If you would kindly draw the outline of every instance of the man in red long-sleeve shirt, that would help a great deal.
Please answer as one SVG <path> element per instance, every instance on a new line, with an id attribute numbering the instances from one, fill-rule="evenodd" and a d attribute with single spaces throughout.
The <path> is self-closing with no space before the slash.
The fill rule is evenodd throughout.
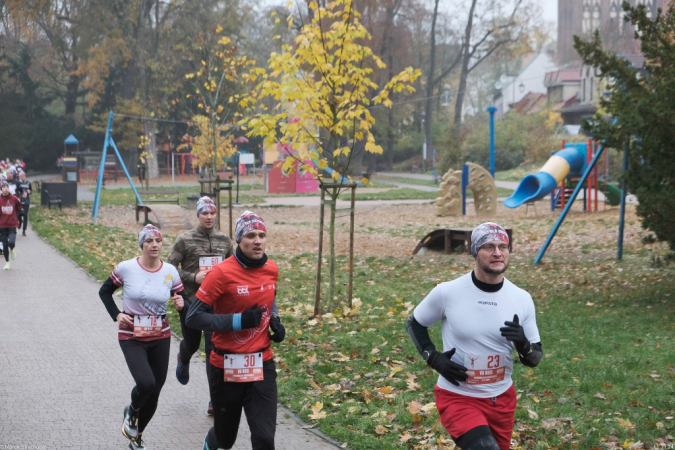
<path id="1" fill-rule="evenodd" d="M 0 207 L 0 240 L 2 243 L 2 251 L 6 262 L 4 268 L 7 271 L 10 267 L 10 255 L 14 260 L 16 256 L 15 250 L 16 230 L 18 223 L 17 211 L 22 209 L 21 201 L 15 196 L 10 194 L 9 185 L 5 180 L 1 184 Z"/>

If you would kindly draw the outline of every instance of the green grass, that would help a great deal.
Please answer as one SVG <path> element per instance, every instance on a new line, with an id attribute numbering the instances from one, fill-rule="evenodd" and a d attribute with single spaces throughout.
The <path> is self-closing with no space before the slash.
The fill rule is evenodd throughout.
<path id="1" fill-rule="evenodd" d="M 126 188 L 114 189 L 104 188 L 101 190 L 100 205 L 135 205 L 136 199 L 134 192 L 131 188 Z M 199 186 L 152 186 L 151 190 L 179 190 L 179 205 L 187 205 L 187 197 L 191 195 L 199 195 Z M 257 189 L 262 189 L 262 185 L 256 184 L 239 185 L 239 202 L 248 204 L 257 203 L 264 203 L 264 196 L 241 193 Z M 171 201 L 176 197 L 173 195 L 153 195 L 151 196 L 140 196 L 143 198 L 162 199 Z M 224 205 L 228 200 L 228 195 L 227 191 L 221 191 L 221 201 Z M 232 195 L 234 203 L 236 199 L 236 186 L 233 186 Z"/>
<path id="2" fill-rule="evenodd" d="M 505 171 L 501 171 L 495 172 L 495 180 L 502 181 L 514 181 L 519 182 L 526 175 L 538 172 L 545 162 L 530 164 L 526 164 L 510 170 Z"/>
<path id="3" fill-rule="evenodd" d="M 570 449 L 619 448 L 641 440 L 647 448 L 657 448 L 658 442 L 672 442 L 675 415 L 674 360 L 675 293 L 671 290 L 675 266 L 652 267 L 653 252 L 640 244 L 625 246 L 624 261 L 584 253 L 593 249 L 574 249 L 549 257 L 545 263 L 533 267 L 530 254 L 513 252 L 507 278 L 532 294 L 537 310 L 537 320 L 545 353 L 541 364 L 533 370 L 516 363 L 513 376 L 519 398 L 513 438 L 521 449 Z M 439 440 L 450 441 L 434 409 L 418 411 L 413 407 L 432 403 L 436 375 L 418 356 L 405 330 L 405 321 L 416 304 L 438 283 L 468 273 L 474 261 L 466 254 L 436 255 L 421 258 L 355 257 L 354 267 L 354 303 L 351 309 L 344 303 L 347 257 L 338 256 L 337 298 L 323 301 L 324 315 L 313 318 L 313 306 L 316 257 L 313 253 L 287 256 L 270 255 L 280 267 L 278 302 L 287 332 L 286 340 L 274 348 L 277 361 L 279 400 L 306 421 L 352 449 L 438 448 Z M 65 222 L 67 214 L 38 207 L 30 211 L 36 231 L 100 280 L 108 276 L 112 265 L 137 253 L 136 237 L 127 232 L 95 225 L 74 225 Z M 440 326 L 430 328 L 433 341 L 440 344 Z M 425 231 L 412 223 L 404 232 L 419 234 Z M 581 220 L 573 225 L 581 233 L 586 226 Z M 607 230 L 614 233 L 616 224 L 607 220 Z M 550 217 L 542 225 L 550 228 Z M 378 229 L 366 230 L 376 236 Z"/>
<path id="4" fill-rule="evenodd" d="M 379 184 L 389 184 L 388 182 L 409 184 L 410 185 L 420 185 L 425 186 L 438 187 L 440 180 L 439 176 L 439 182 L 434 182 L 430 174 L 428 180 L 417 179 L 415 178 L 401 177 L 391 176 L 384 174 L 378 174 L 374 181 Z"/>

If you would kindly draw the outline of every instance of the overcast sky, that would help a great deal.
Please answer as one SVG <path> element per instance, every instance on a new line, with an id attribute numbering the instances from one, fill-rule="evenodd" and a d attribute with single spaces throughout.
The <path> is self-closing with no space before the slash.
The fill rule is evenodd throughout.
<path id="1" fill-rule="evenodd" d="M 558 0 L 534 0 L 534 2 L 540 5 L 542 9 L 544 19 L 548 21 L 552 21 L 557 22 L 557 8 Z M 261 3 L 270 5 L 275 4 L 287 5 L 288 0 L 259 0 Z M 442 2 L 449 2 L 454 0 L 442 0 Z M 426 0 L 432 5 L 432 0 Z"/>

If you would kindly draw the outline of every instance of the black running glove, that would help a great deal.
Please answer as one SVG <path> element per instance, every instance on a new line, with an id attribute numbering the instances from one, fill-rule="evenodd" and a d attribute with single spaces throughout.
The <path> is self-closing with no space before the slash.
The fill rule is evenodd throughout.
<path id="1" fill-rule="evenodd" d="M 529 341 L 526 337 L 523 328 L 519 323 L 519 319 L 516 313 L 511 322 L 509 321 L 503 322 L 507 326 L 500 328 L 501 335 L 509 341 L 514 343 L 517 351 L 520 355 L 526 355 L 530 353 L 531 349 Z"/>
<path id="2" fill-rule="evenodd" d="M 275 342 L 279 343 L 283 341 L 285 337 L 285 327 L 282 325 L 279 317 L 275 315 L 270 318 L 269 325 L 273 332 L 274 333 L 270 335 L 270 339 Z"/>
<path id="3" fill-rule="evenodd" d="M 265 308 L 259 308 L 257 303 L 251 307 L 246 310 L 241 316 L 241 329 L 257 328 L 260 324 L 262 317 L 263 313 L 265 312 Z"/>
<path id="4" fill-rule="evenodd" d="M 451 361 L 451 357 L 455 353 L 456 349 L 454 348 L 446 353 L 441 353 L 435 350 L 431 351 L 429 356 L 427 359 L 427 363 L 452 384 L 459 386 L 460 381 L 465 381 L 468 377 L 466 372 L 467 368 L 461 365 Z"/>

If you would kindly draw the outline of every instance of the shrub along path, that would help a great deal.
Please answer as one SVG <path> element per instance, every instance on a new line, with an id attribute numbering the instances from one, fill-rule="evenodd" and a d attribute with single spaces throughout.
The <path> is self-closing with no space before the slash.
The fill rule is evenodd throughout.
<path id="1" fill-rule="evenodd" d="M 117 340 L 115 324 L 111 321 L 98 296 L 99 283 L 29 230 L 27 237 L 18 236 L 16 260 L 12 261 L 10 271 L 0 271 L 0 365 L 0 447 L 45 449 L 62 448 L 82 448 L 117 449 L 125 447 L 128 442 L 121 434 L 122 413 L 133 384 Z M 213 420 L 204 413 L 209 398 L 203 358 L 193 358 L 189 385 L 183 386 L 174 378 L 178 340 L 172 338 L 169 374 L 161 395 L 157 413 L 144 434 L 149 449 L 201 448 L 205 434 Z M 302 427 L 281 408 L 278 413 L 277 449 L 309 450 L 337 448 L 333 444 Z M 248 428 L 244 417 L 235 449 L 251 448 Z"/>

